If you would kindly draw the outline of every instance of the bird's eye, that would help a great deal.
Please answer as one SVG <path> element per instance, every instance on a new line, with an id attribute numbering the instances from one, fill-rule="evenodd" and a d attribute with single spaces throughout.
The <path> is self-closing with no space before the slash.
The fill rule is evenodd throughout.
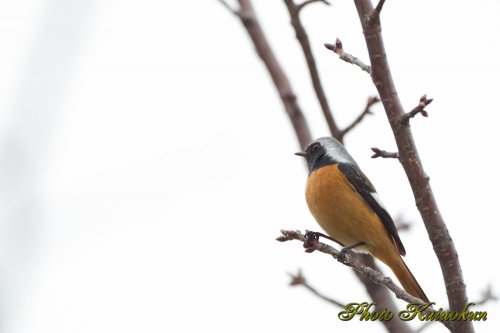
<path id="1" fill-rule="evenodd" d="M 311 146 L 311 152 L 313 153 L 318 151 L 320 146 L 318 145 L 320 144 L 313 144 L 315 145 Z"/>

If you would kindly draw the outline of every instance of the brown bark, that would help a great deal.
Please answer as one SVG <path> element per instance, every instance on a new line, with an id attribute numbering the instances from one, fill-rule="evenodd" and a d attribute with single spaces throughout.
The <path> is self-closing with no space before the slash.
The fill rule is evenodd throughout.
<path id="1" fill-rule="evenodd" d="M 440 265 L 445 283 L 450 311 L 461 311 L 468 302 L 465 284 L 456 248 L 437 205 L 429 182 L 429 178 L 425 172 L 416 147 L 409 124 L 409 122 L 405 123 L 405 113 L 398 96 L 388 62 L 382 38 L 379 11 L 374 10 L 371 0 L 355 0 L 354 2 L 361 22 L 372 67 L 372 79 L 380 95 L 398 147 L 400 161 L 405 171 L 415 197 L 417 207 L 421 215 Z M 471 321 L 457 321 L 451 323 L 453 332 L 475 332 Z M 380 2 L 377 8 L 382 8 Z"/>

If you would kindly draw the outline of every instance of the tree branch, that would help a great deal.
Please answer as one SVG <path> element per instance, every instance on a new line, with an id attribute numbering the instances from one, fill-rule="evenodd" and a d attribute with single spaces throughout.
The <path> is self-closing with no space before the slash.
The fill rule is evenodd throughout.
<path id="1" fill-rule="evenodd" d="M 434 99 L 427 99 L 427 96 L 424 94 L 420 99 L 419 104 L 409 112 L 405 113 L 401 116 L 401 123 L 406 126 L 409 124 L 409 119 L 414 117 L 419 113 L 421 113 L 423 117 L 428 117 L 428 111 L 424 110 L 426 106 L 430 104 L 433 100 Z"/>
<path id="2" fill-rule="evenodd" d="M 381 286 L 363 275 L 363 274 L 355 270 L 353 270 L 356 275 L 364 285 L 367 292 L 375 304 L 375 311 L 381 313 L 385 308 L 393 313 L 397 313 L 401 310 L 396 305 L 392 297 L 389 289 Z M 384 321 L 382 323 L 390 333 L 414 333 L 410 326 L 404 321 L 395 318 L 394 320 Z M 373 256 L 360 254 L 361 253 L 352 253 L 357 256 L 358 260 L 368 267 L 380 272 L 381 270 L 377 265 Z"/>
<path id="3" fill-rule="evenodd" d="M 385 158 L 399 158 L 399 153 L 397 152 L 388 152 L 375 147 L 372 147 L 371 150 L 375 153 L 370 157 L 372 158 L 376 158 L 380 157 Z"/>
<path id="4" fill-rule="evenodd" d="M 308 283 L 302 273 L 300 269 L 296 275 L 289 273 L 288 273 L 292 280 L 291 281 L 289 285 L 292 286 L 296 286 L 300 285 L 304 287 L 318 297 L 332 304 L 341 308 L 345 308 L 345 304 L 342 303 L 338 301 L 328 297 L 324 295 L 319 292 Z"/>
<path id="5" fill-rule="evenodd" d="M 380 100 L 379 98 L 375 96 L 370 96 L 367 100 L 364 110 L 361 113 L 351 124 L 342 130 L 340 135 L 342 139 L 346 134 L 347 134 L 359 124 L 361 123 L 365 116 L 373 114 L 372 110 L 371 112 L 371 107 L 375 104 L 381 101 Z"/>
<path id="6" fill-rule="evenodd" d="M 356 57 L 352 56 L 351 54 L 345 53 L 342 43 L 338 37 L 335 44 L 325 43 L 324 45 L 327 49 L 332 51 L 338 55 L 341 60 L 345 61 L 354 65 L 356 65 L 362 69 L 364 71 L 365 71 L 370 74 L 371 72 L 371 67 L 365 64 Z"/>
<path id="7" fill-rule="evenodd" d="M 239 12 L 231 7 L 225 0 L 216 0 L 231 13 L 234 15 L 239 16 Z"/>
<path id="8" fill-rule="evenodd" d="M 382 9 L 385 2 L 385 0 L 379 0 L 379 1 L 375 9 L 375 11 L 379 16 L 380 14 Z"/>
<path id="9" fill-rule="evenodd" d="M 348 251 L 345 255 L 345 259 L 341 263 L 352 268 L 364 278 L 369 280 L 378 285 L 383 285 L 393 292 L 397 298 L 412 304 L 426 304 L 421 300 L 407 293 L 401 288 L 390 278 L 385 276 L 379 272 L 363 264 L 362 260 L 358 260 L 358 256 L 353 255 L 353 251 Z M 312 252 L 315 250 L 331 255 L 333 258 L 338 260 L 340 251 L 329 245 L 315 240 L 312 242 L 313 248 L 306 249 L 306 252 Z M 281 230 L 282 236 L 277 237 L 277 241 L 284 242 L 294 240 L 298 240 L 304 243 L 307 241 L 306 236 L 299 231 Z M 428 307 L 427 309 L 421 312 L 424 314 L 435 311 L 432 307 Z M 440 321 L 443 325 L 450 329 L 450 321 Z"/>
<path id="10" fill-rule="evenodd" d="M 388 117 L 398 148 L 400 161 L 406 173 L 415 197 L 417 207 L 422 217 L 435 252 L 440 264 L 446 288 L 450 311 L 460 311 L 467 303 L 466 288 L 456 248 L 436 203 L 429 181 L 422 164 L 409 126 L 400 126 L 400 119 L 404 112 L 395 87 L 387 59 L 381 31 L 380 20 L 373 20 L 370 15 L 374 12 L 373 6 L 370 0 L 354 0 L 362 26 L 372 67 L 372 79 L 379 93 Z M 451 324 L 454 332 L 474 332 L 472 321 L 458 321 Z"/>
<path id="11" fill-rule="evenodd" d="M 363 264 L 359 261 L 355 260 L 355 256 L 352 255 L 352 251 L 348 251 L 343 262 L 343 264 L 352 268 L 361 273 L 365 277 L 377 284 L 384 285 L 392 291 L 398 299 L 401 299 L 409 303 L 425 304 L 423 301 L 407 293 L 393 282 L 391 278 L 385 277 L 379 272 Z M 316 250 L 330 255 L 334 258 L 338 260 L 340 251 L 329 245 L 318 241 L 313 241 L 313 249 L 309 250 L 309 248 L 305 251 L 312 252 Z M 298 231 L 285 230 L 281 230 L 282 235 L 277 238 L 278 241 L 283 242 L 293 240 L 298 240 L 304 242 L 307 240 L 304 234 Z"/>
<path id="12" fill-rule="evenodd" d="M 485 304 L 489 302 L 490 301 L 494 301 L 498 300 L 498 297 L 494 294 L 493 294 L 491 285 L 488 285 L 482 294 L 482 298 L 478 301 L 474 302 L 476 306 Z M 424 331 L 427 327 L 434 323 L 433 321 L 427 321 L 417 329 L 415 333 L 419 333 Z"/>
<path id="13" fill-rule="evenodd" d="M 328 6 L 332 5 L 327 1 L 325 0 L 307 0 L 302 3 L 298 5 L 296 5 L 297 9 L 299 12 L 308 5 L 317 2 L 321 2 Z"/>
<path id="14" fill-rule="evenodd" d="M 306 5 L 317 1 L 307 1 L 298 6 L 291 0 L 284 0 L 286 6 L 289 12 L 291 19 L 291 23 L 294 29 L 297 38 L 304 54 L 309 71 L 314 90 L 321 107 L 323 113 L 332 136 L 341 141 L 342 139 L 340 135 L 341 133 L 333 117 L 331 109 L 322 85 L 316 63 L 307 34 L 301 22 L 299 15 L 300 9 Z"/>
<path id="15" fill-rule="evenodd" d="M 239 17 L 254 43 L 256 50 L 270 72 L 271 76 L 277 87 L 283 100 L 283 91 L 291 90 L 285 75 L 279 64 L 275 66 L 276 60 L 270 49 L 270 47 L 265 38 L 261 29 L 251 29 L 252 25 L 258 24 L 250 2 L 241 0 L 241 11 L 230 11 L 238 17 Z M 393 301 L 388 290 L 374 283 L 365 283 L 366 290 L 377 305 L 377 307 L 385 306 L 389 309 L 397 309 Z M 296 119 L 291 117 L 295 132 L 299 140 L 300 147 L 305 147 L 310 141 L 310 133 L 304 117 Z M 390 332 L 395 333 L 410 333 L 408 325 L 401 321 L 389 321 L 384 323 Z M 371 261 L 370 265 L 376 269 L 376 265 L 372 257 L 367 258 Z M 291 106 L 284 101 L 285 107 L 288 113 L 289 108 L 294 109 L 293 105 Z M 394 322 L 399 322 L 399 324 L 391 324 Z M 283 85 L 285 88 L 280 89 Z M 283 84 L 280 82 L 286 82 Z M 271 56 L 266 55 L 271 54 Z"/>
<path id="16" fill-rule="evenodd" d="M 375 311 L 380 313 L 385 309 L 394 313 L 398 313 L 399 310 L 391 297 L 389 289 L 381 287 L 381 286 L 368 279 L 358 272 L 354 270 L 355 273 L 365 287 L 367 292 L 375 304 Z M 308 283 L 299 269 L 298 275 L 289 274 L 292 279 L 290 283 L 291 286 L 302 285 L 318 297 L 336 306 L 344 308 L 345 304 L 324 295 L 319 292 Z M 406 322 L 399 320 L 382 321 L 382 324 L 386 327 L 388 332 L 401 333 L 414 333 L 414 331 L 410 328 Z M 373 257 L 368 255 L 364 255 L 357 253 L 352 253 L 356 258 L 366 266 L 378 271 L 380 270 L 375 263 Z"/>

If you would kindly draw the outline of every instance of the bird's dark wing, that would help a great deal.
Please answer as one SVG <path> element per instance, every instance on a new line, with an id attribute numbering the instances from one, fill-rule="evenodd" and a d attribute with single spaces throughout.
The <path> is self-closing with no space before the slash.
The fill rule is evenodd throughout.
<path id="1" fill-rule="evenodd" d="M 356 190 L 364 199 L 379 217 L 387 230 L 394 240 L 400 254 L 400 255 L 404 256 L 406 253 L 405 249 L 400 239 L 394 223 L 391 217 L 380 200 L 374 187 L 370 181 L 356 165 L 344 163 L 339 163 L 338 166 L 339 170 L 343 173 Z"/>

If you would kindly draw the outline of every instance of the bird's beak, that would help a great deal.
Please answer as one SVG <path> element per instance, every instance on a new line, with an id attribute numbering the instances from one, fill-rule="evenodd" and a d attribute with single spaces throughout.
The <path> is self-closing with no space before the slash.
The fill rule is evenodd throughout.
<path id="1" fill-rule="evenodd" d="M 307 153 L 305 152 L 296 152 L 295 155 L 305 157 L 307 156 Z"/>

